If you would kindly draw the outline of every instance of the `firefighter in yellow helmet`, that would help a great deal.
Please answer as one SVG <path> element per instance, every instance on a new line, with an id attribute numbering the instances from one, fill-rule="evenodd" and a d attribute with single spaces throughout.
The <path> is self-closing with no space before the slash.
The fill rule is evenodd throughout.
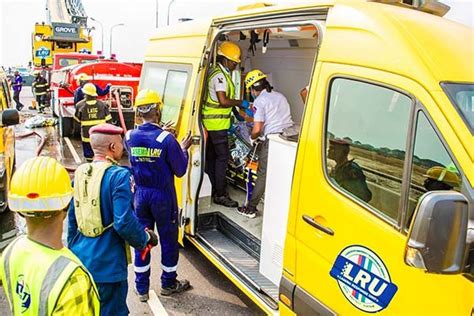
<path id="1" fill-rule="evenodd" d="M 67 171 L 54 159 L 47 157 L 40 157 L 30 159 L 23 163 L 12 177 L 8 200 L 9 206 L 12 211 L 20 213 L 25 218 L 27 227 L 27 236 L 21 236 L 14 240 L 4 251 L 0 268 L 0 274 L 3 281 L 3 287 L 13 315 L 56 315 L 60 313 L 67 315 L 99 315 L 99 305 L 98 292 L 91 275 L 76 256 L 68 249 L 64 247 L 62 241 L 63 223 L 73 192 Z"/>
<path id="2" fill-rule="evenodd" d="M 92 83 L 87 83 L 82 88 L 85 98 L 81 101 L 77 103 L 74 118 L 81 126 L 81 135 L 83 151 L 83 154 L 87 162 L 91 162 L 93 158 L 94 154 L 90 144 L 89 130 L 94 126 L 105 123 L 111 122 L 112 118 L 107 105 L 103 102 L 97 99 L 98 96 L 96 86 Z"/>
<path id="3" fill-rule="evenodd" d="M 93 79 L 92 76 L 89 75 L 85 73 L 80 73 L 76 78 L 78 86 L 74 92 L 74 104 L 77 108 L 77 104 L 84 98 L 84 94 L 82 90 L 83 87 Z M 103 90 L 99 85 L 95 84 L 94 85 L 98 96 L 103 96 L 107 95 L 110 91 L 111 84 L 109 82 Z"/>
<path id="4" fill-rule="evenodd" d="M 235 87 L 230 74 L 235 70 L 240 62 L 241 53 L 239 47 L 234 43 L 226 41 L 219 45 L 217 55 L 217 65 L 211 69 L 208 79 L 206 100 L 202 109 L 202 119 L 208 135 L 206 143 L 206 163 L 205 170 L 209 177 L 212 185 L 212 194 L 214 203 L 229 207 L 237 207 L 238 203 L 229 197 L 226 187 L 226 175 L 229 153 L 229 149 L 227 132 L 231 125 L 231 113 L 234 106 L 245 107 L 249 103 L 246 101 L 239 100 L 239 91 L 235 92 Z"/>
<path id="5" fill-rule="evenodd" d="M 461 182 L 460 178 L 457 173 L 455 168 L 444 167 L 438 166 L 434 166 L 426 171 L 424 185 L 425 189 L 429 191 L 446 190 L 451 190 L 460 186 Z"/>

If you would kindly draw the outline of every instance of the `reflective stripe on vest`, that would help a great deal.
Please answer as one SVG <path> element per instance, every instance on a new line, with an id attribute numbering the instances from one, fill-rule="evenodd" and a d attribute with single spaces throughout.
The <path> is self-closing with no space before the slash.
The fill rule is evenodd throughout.
<path id="1" fill-rule="evenodd" d="M 32 315 L 47 316 L 51 315 L 56 307 L 58 301 L 66 284 L 69 280 L 71 276 L 77 269 L 81 269 L 88 274 L 93 290 L 93 310 L 90 315 L 99 315 L 100 305 L 98 298 L 98 292 L 92 277 L 70 250 L 64 248 L 61 250 L 54 250 L 42 245 L 36 244 L 25 236 L 21 236 L 11 243 L 7 248 L 4 254 L 2 268 L 6 287 L 6 295 L 12 311 L 13 315 L 23 315 L 28 316 Z M 28 262 L 33 260 L 35 263 Z"/>
<path id="2" fill-rule="evenodd" d="M 109 162 L 95 162 L 80 165 L 75 172 L 74 198 L 75 214 L 78 226 L 78 230 L 86 237 L 95 237 L 99 236 L 107 229 L 113 226 L 113 222 L 105 227 L 103 226 L 100 205 L 101 184 L 104 175 L 107 169 L 113 165 Z"/>
<path id="3" fill-rule="evenodd" d="M 232 79 L 222 67 L 219 63 L 218 66 L 214 68 L 209 76 L 208 83 L 208 88 L 207 93 L 206 102 L 202 110 L 202 118 L 205 128 L 209 131 L 226 130 L 230 128 L 230 120 L 231 116 L 232 108 L 224 108 L 220 107 L 218 100 L 213 100 L 210 95 L 209 88 L 211 81 L 217 74 L 222 73 L 226 80 L 227 85 L 226 92 L 226 96 L 230 99 L 234 99 L 235 93 L 235 88 Z"/>

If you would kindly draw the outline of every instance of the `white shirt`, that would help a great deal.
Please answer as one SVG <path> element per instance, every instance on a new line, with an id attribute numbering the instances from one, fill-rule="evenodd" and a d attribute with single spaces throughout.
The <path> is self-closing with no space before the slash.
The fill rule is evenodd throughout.
<path id="1" fill-rule="evenodd" d="M 266 136 L 272 134 L 281 133 L 284 129 L 293 125 L 293 122 L 291 116 L 289 103 L 284 95 L 274 90 L 270 93 L 265 90 L 264 89 L 255 100 L 253 104 L 255 112 L 254 117 L 254 121 L 259 122 L 264 122 L 264 126 L 263 135 Z"/>
<path id="2" fill-rule="evenodd" d="M 220 72 L 214 76 L 211 80 L 209 86 L 209 94 L 212 100 L 218 103 L 217 92 L 226 92 L 227 90 L 227 82 L 225 77 L 223 73 L 221 72 Z M 220 67 L 222 71 L 227 73 L 230 77 L 230 73 L 229 73 L 226 68 L 219 64 L 218 67 Z"/>

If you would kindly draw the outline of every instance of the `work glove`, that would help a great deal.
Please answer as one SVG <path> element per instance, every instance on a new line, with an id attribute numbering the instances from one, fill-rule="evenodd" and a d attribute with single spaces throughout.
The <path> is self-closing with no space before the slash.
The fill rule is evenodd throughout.
<path id="1" fill-rule="evenodd" d="M 246 109 L 250 109 L 250 102 L 247 100 L 243 100 L 241 104 L 241 108 Z"/>
<path id="2" fill-rule="evenodd" d="M 154 231 L 150 229 L 146 228 L 145 229 L 146 233 L 148 234 L 147 245 L 149 245 L 153 247 L 158 245 L 158 238 Z"/>
<path id="3" fill-rule="evenodd" d="M 250 141 L 252 146 L 258 145 L 260 143 L 264 141 L 264 138 L 260 137 L 255 138 L 257 139 L 252 139 L 250 136 Z"/>
<path id="4" fill-rule="evenodd" d="M 247 116 L 253 118 L 254 114 L 254 113 L 250 108 L 246 108 L 248 109 L 245 109 L 245 112 Z"/>

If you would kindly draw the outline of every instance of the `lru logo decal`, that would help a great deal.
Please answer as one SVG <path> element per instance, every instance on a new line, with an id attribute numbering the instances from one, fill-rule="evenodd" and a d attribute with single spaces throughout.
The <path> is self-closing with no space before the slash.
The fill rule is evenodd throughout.
<path id="1" fill-rule="evenodd" d="M 336 279 L 343 294 L 354 306 L 363 311 L 371 313 L 379 312 L 388 306 L 398 289 L 396 285 L 392 283 L 387 269 L 383 261 L 373 252 L 364 246 L 353 245 L 344 249 L 338 256 L 330 272 L 331 276 Z"/>
<path id="2" fill-rule="evenodd" d="M 19 275 L 17 278 L 16 286 L 15 291 L 16 294 L 19 298 L 21 302 L 21 313 L 23 313 L 27 311 L 31 304 L 31 294 L 29 288 L 24 279 L 24 275 Z"/>

